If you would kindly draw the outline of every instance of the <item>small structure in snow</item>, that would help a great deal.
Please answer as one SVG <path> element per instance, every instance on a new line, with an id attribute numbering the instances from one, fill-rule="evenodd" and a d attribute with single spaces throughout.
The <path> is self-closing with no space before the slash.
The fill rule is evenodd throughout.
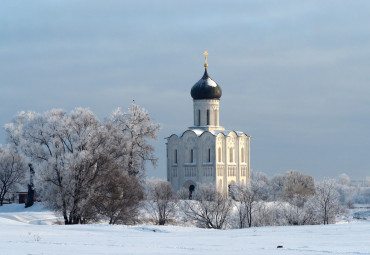
<path id="1" fill-rule="evenodd" d="M 33 168 L 32 164 L 29 164 L 30 172 L 30 183 L 28 184 L 28 188 L 27 197 L 25 203 L 25 208 L 31 207 L 34 203 L 34 187 L 33 178 L 35 174 L 34 168 Z"/>

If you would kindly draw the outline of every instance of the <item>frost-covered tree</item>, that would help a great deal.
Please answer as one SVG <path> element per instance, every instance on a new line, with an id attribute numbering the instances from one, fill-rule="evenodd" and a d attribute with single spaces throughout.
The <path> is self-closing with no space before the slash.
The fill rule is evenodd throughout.
<path id="1" fill-rule="evenodd" d="M 285 204 L 283 217 L 286 219 L 286 223 L 289 225 L 309 225 L 318 224 L 317 216 L 310 203 L 310 199 L 314 197 L 314 195 L 309 196 L 305 198 L 305 201 L 303 205 L 299 205 L 302 203 L 302 198 L 298 196 L 300 195 L 296 195 L 289 201 L 290 202 Z"/>
<path id="2" fill-rule="evenodd" d="M 111 118 L 112 122 L 101 123 L 89 109 L 78 108 L 69 113 L 63 110 L 52 110 L 42 114 L 21 112 L 12 123 L 6 125 L 9 140 L 15 148 L 23 153 L 35 166 L 40 194 L 43 200 L 48 202 L 49 206 L 60 212 L 63 216 L 66 224 L 72 224 L 81 223 L 88 219 L 93 217 L 90 203 L 95 191 L 104 183 L 103 178 L 117 170 L 136 176 L 133 171 L 133 164 L 126 162 L 133 162 L 133 156 L 137 162 L 141 162 L 139 158 L 146 160 L 148 155 L 153 156 L 153 148 L 147 144 L 146 139 L 154 138 L 158 129 L 152 129 L 146 111 L 135 105 L 134 109 L 129 110 L 129 114 L 120 114 L 122 123 L 127 123 L 125 132 L 115 127 L 114 121 L 115 117 Z M 144 164 L 142 163 L 139 168 L 142 174 L 144 173 Z M 145 122 L 142 117 L 135 121 L 132 116 L 144 116 Z M 135 152 L 128 148 L 138 148 Z M 133 145 L 133 140 L 137 142 Z"/>
<path id="3" fill-rule="evenodd" d="M 370 177 L 368 176 L 365 178 L 365 182 L 368 187 L 370 187 Z"/>
<path id="4" fill-rule="evenodd" d="M 276 201 L 280 199 L 282 195 L 283 194 L 281 194 L 284 187 L 284 185 L 285 179 L 283 175 L 275 175 L 271 180 L 271 189 L 270 200 L 272 201 Z"/>
<path id="5" fill-rule="evenodd" d="M 225 228 L 228 222 L 233 205 L 232 200 L 228 197 L 223 194 L 219 193 L 214 186 L 207 185 L 203 184 L 197 184 L 197 186 L 193 193 L 192 200 L 185 200 L 183 204 L 183 211 L 188 219 L 195 221 L 198 225 L 206 228 L 221 229 Z"/>
<path id="6" fill-rule="evenodd" d="M 106 129 L 101 124 L 93 113 L 86 109 L 78 108 L 69 114 L 63 110 L 52 110 L 43 114 L 26 114 L 22 113 L 16 117 L 14 122 L 6 126 L 10 140 L 17 141 L 13 144 L 24 153 L 31 161 L 37 164 L 36 171 L 39 182 L 43 192 L 40 194 L 43 200 L 49 203 L 50 206 L 57 210 L 62 212 L 66 224 L 72 224 L 81 222 L 83 215 L 83 208 L 86 201 L 94 186 L 94 182 L 105 167 L 106 159 L 105 155 L 107 140 Z M 24 121 L 24 116 L 28 116 L 27 121 Z"/>
<path id="7" fill-rule="evenodd" d="M 162 180 L 151 180 L 147 182 L 146 186 L 147 192 L 147 196 L 146 209 L 152 217 L 157 225 L 165 225 L 171 217 L 173 217 L 176 211 L 177 199 L 174 193 L 172 186 L 168 181 Z"/>
<path id="8" fill-rule="evenodd" d="M 284 183 L 282 191 L 282 197 L 285 201 L 289 202 L 295 206 L 302 207 L 309 197 L 315 194 L 315 186 L 313 178 L 298 171 L 288 171 L 284 177 Z"/>
<path id="9" fill-rule="evenodd" d="M 234 197 L 236 201 L 235 203 L 237 211 L 238 221 L 239 228 L 251 227 L 254 214 L 257 207 L 257 203 L 260 198 L 261 194 L 261 190 L 265 186 L 260 184 L 262 183 L 257 179 L 252 179 L 250 183 L 246 185 L 233 185 L 232 189 Z"/>
<path id="10" fill-rule="evenodd" d="M 347 174 L 343 173 L 341 175 L 340 173 L 338 180 L 339 178 L 339 184 L 349 186 L 351 182 L 351 180 L 349 176 Z"/>
<path id="11" fill-rule="evenodd" d="M 110 117 L 106 121 L 109 128 L 117 139 L 112 140 L 112 142 L 116 142 L 116 146 L 119 147 L 125 156 L 120 164 L 127 170 L 130 175 L 142 177 L 144 175 L 145 163 L 149 161 L 154 165 L 156 165 L 157 159 L 154 154 L 154 147 L 147 140 L 154 140 L 157 138 L 157 134 L 160 129 L 160 125 L 153 122 L 148 112 L 135 103 L 132 103 L 127 113 L 123 113 L 120 108 L 116 109 Z"/>
<path id="12" fill-rule="evenodd" d="M 305 205 L 308 199 L 315 194 L 315 186 L 314 179 L 310 176 L 304 174 L 298 171 L 287 171 L 284 176 L 278 175 L 273 178 L 271 182 L 272 183 L 273 197 L 275 201 L 281 201 L 281 211 L 285 213 L 281 216 L 285 218 L 286 224 L 293 225 L 299 225 L 310 224 L 313 222 L 310 214 Z M 285 201 L 289 204 L 284 204 Z"/>
<path id="13" fill-rule="evenodd" d="M 0 144 L 0 206 L 4 205 L 3 204 L 4 198 L 10 190 L 11 192 L 16 186 L 16 185 L 24 181 L 25 174 L 28 168 L 26 163 L 23 157 L 18 153 L 10 148 L 3 148 Z"/>
<path id="14" fill-rule="evenodd" d="M 258 198 L 265 201 L 270 199 L 271 193 L 271 185 L 270 181 L 268 177 L 265 173 L 261 172 L 252 172 L 252 177 L 251 177 L 253 185 L 254 186 L 258 186 L 258 189 L 256 190 L 258 193 Z"/>
<path id="15" fill-rule="evenodd" d="M 318 216 L 323 224 L 327 224 L 331 223 L 335 221 L 335 216 L 341 210 L 339 199 L 339 195 L 336 189 L 336 180 L 332 179 L 327 179 L 319 183 L 316 187 L 316 194 L 312 198 L 310 202 L 311 204 L 312 212 L 316 212 Z"/>
<path id="16" fill-rule="evenodd" d="M 350 208 L 353 206 L 354 200 L 359 187 L 351 185 L 351 181 L 350 177 L 346 174 L 345 175 L 344 173 L 339 175 L 337 184 L 336 185 L 336 190 L 338 191 L 339 195 L 339 199 L 342 205 L 344 205 Z"/>
<path id="17" fill-rule="evenodd" d="M 370 202 L 370 177 L 366 177 L 364 181 L 352 181 L 350 187 L 355 190 L 355 194 L 353 198 L 353 203 L 365 204 L 369 204 Z"/>

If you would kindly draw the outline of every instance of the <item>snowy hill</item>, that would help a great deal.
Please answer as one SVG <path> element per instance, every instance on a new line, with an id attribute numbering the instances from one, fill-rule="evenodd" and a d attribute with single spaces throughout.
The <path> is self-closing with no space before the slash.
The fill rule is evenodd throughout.
<path id="1" fill-rule="evenodd" d="M 56 217 L 54 213 L 49 210 L 43 208 L 42 203 L 35 203 L 32 207 L 24 208 L 24 204 L 11 204 L 0 207 L 0 219 L 8 219 L 21 222 L 30 224 L 45 225 L 51 225 L 56 223 L 60 218 Z"/>
<path id="2" fill-rule="evenodd" d="M 37 204 L 25 210 L 24 205 L 5 205 L 0 208 L 0 254 L 8 255 L 17 254 L 175 254 L 269 254 L 370 254 L 370 221 L 365 221 L 322 226 L 302 226 L 266 227 L 237 230 L 211 230 L 187 227 L 167 226 L 128 226 L 116 225 L 112 226 L 103 224 L 66 226 L 62 225 L 51 225 L 59 219 L 51 212 L 42 208 L 41 204 Z M 277 245 L 282 245 L 283 249 L 277 249 Z"/>

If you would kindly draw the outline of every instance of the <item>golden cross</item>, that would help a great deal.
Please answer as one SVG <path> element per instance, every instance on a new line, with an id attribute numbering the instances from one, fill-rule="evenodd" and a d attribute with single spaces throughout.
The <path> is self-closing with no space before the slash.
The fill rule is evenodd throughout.
<path id="1" fill-rule="evenodd" d="M 207 60 L 208 53 L 206 50 L 203 54 L 205 55 L 205 62 L 204 66 L 207 67 L 208 67 Z"/>

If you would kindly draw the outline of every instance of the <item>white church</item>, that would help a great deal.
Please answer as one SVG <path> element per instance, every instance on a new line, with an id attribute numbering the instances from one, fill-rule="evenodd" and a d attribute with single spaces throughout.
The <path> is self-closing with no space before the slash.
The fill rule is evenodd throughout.
<path id="1" fill-rule="evenodd" d="M 207 52 L 205 52 L 206 58 L 204 67 L 205 71 L 203 77 L 191 88 L 191 95 L 193 99 L 193 106 L 194 124 L 181 134 L 173 134 L 167 138 L 166 146 L 167 152 L 167 179 L 172 185 L 175 191 L 185 188 L 189 190 L 189 198 L 198 183 L 212 184 L 216 186 L 218 191 L 227 194 L 229 186 L 234 183 L 241 184 L 247 184 L 250 179 L 250 139 L 252 138 L 243 132 L 239 131 L 228 130 L 221 126 L 219 116 L 220 110 L 219 105 L 222 91 L 219 85 L 209 77 L 207 70 Z"/>

